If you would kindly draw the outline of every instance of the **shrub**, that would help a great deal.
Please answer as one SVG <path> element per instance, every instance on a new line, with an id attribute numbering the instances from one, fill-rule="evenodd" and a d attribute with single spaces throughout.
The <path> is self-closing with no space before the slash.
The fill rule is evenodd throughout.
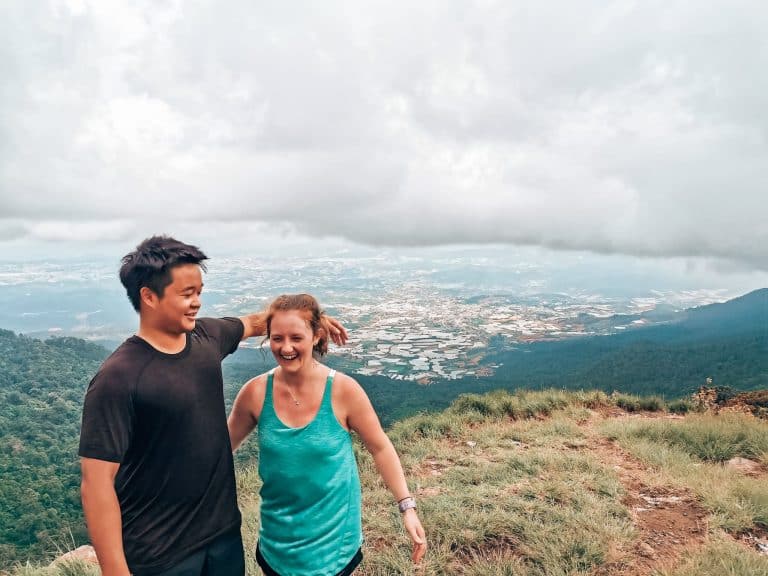
<path id="1" fill-rule="evenodd" d="M 681 399 L 671 401 L 668 405 L 668 411 L 677 414 L 686 414 L 690 412 L 693 408 L 692 404 L 689 400 Z"/>
<path id="2" fill-rule="evenodd" d="M 640 409 L 647 411 L 655 412 L 660 411 L 664 408 L 665 404 L 664 400 L 657 396 L 649 396 L 645 397 L 640 397 L 639 402 Z"/>
<path id="3" fill-rule="evenodd" d="M 462 394 L 454 401 L 451 407 L 452 411 L 460 414 L 473 411 L 477 412 L 484 416 L 499 416 L 501 411 L 491 395 L 467 394 Z"/>
<path id="4" fill-rule="evenodd" d="M 674 422 L 666 421 L 645 422 L 640 425 L 627 429 L 624 434 L 630 437 L 646 439 L 656 443 L 663 443 L 680 448 L 689 454 L 703 460 L 713 462 L 723 462 L 737 456 L 755 459 L 761 458 L 768 450 L 768 429 L 762 422 L 751 417 L 738 415 L 698 416 L 688 416 L 685 421 Z"/>
<path id="5" fill-rule="evenodd" d="M 629 412 L 635 412 L 640 410 L 640 398 L 637 396 L 619 393 L 614 395 L 614 401 L 617 407 L 621 408 Z"/>

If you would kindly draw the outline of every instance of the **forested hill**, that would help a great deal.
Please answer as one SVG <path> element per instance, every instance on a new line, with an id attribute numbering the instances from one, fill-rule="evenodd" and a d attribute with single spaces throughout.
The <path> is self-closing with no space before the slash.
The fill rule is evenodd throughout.
<path id="1" fill-rule="evenodd" d="M 83 395 L 88 382 L 108 353 L 104 348 L 73 338 L 59 338 L 42 341 L 16 335 L 10 331 L 0 330 L 0 479 L 0 568 L 30 557 L 42 558 L 58 547 L 71 546 L 72 538 L 81 542 L 85 537 L 79 498 L 79 462 L 76 454 Z"/>
<path id="2" fill-rule="evenodd" d="M 681 311 L 667 323 L 648 327 L 622 335 L 623 338 L 663 342 L 697 342 L 707 340 L 716 340 L 733 335 L 755 333 L 768 333 L 768 288 L 763 288 L 725 302 L 712 304 Z"/>
<path id="3" fill-rule="evenodd" d="M 760 289 L 730 301 L 682 311 L 666 323 L 635 329 L 617 335 L 534 343 L 512 349 L 499 349 L 488 356 L 487 360 L 501 364 L 494 377 L 513 387 L 565 387 L 603 390 L 609 392 L 615 389 L 638 394 L 662 394 L 668 397 L 677 397 L 689 394 L 705 383 L 707 378 L 713 378 L 715 385 L 744 390 L 768 387 L 768 289 Z"/>
<path id="4" fill-rule="evenodd" d="M 700 331 L 710 334 L 715 332 L 719 334 L 744 332 L 754 330 L 768 332 L 768 288 L 763 288 L 752 292 L 724 303 L 718 303 L 691 309 L 687 311 L 687 317 L 683 323 L 686 329 L 692 333 Z"/>

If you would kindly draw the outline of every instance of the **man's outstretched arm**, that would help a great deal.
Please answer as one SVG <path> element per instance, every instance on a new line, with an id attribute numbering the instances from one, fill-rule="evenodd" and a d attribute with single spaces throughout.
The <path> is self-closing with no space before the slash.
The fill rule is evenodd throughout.
<path id="1" fill-rule="evenodd" d="M 257 336 L 264 336 L 266 333 L 266 324 L 267 312 L 259 312 L 240 317 L 240 319 L 244 326 L 242 340 Z"/>
<path id="2" fill-rule="evenodd" d="M 244 330 L 242 338 L 244 340 L 251 337 L 258 336 L 265 336 L 267 327 L 266 324 L 267 313 L 263 311 L 241 317 L 240 318 L 244 326 Z M 322 317 L 323 326 L 329 333 L 330 339 L 337 345 L 342 345 L 346 343 L 348 339 L 348 335 L 346 330 L 342 324 L 336 319 L 324 314 Z"/>
<path id="3" fill-rule="evenodd" d="M 81 458 L 82 479 L 81 484 L 81 497 L 89 535 L 97 555 L 103 576 L 131 576 L 125 557 L 122 539 L 121 511 L 114 486 L 114 481 L 119 467 L 118 463 L 88 458 Z"/>

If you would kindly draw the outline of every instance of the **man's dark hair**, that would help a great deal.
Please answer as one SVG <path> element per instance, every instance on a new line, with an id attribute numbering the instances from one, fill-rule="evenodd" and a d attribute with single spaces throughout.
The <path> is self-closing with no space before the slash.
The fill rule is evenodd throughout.
<path id="1" fill-rule="evenodd" d="M 185 264 L 198 264 L 205 271 L 204 260 L 209 259 L 198 247 L 181 242 L 171 237 L 163 235 L 147 238 L 137 246 L 135 250 L 122 258 L 122 265 L 119 272 L 120 279 L 135 310 L 140 312 L 140 289 L 146 286 L 159 296 L 163 295 L 164 289 L 172 282 L 171 271 L 173 267 Z"/>

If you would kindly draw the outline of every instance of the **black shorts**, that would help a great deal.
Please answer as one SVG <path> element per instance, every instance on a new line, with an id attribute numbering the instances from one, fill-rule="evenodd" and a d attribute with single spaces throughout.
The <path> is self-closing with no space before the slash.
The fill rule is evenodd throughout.
<path id="1" fill-rule="evenodd" d="M 334 576 L 349 576 L 356 568 L 359 565 L 363 558 L 362 549 L 358 549 L 358 550 L 349 563 L 339 572 Z M 256 551 L 256 560 L 263 572 L 264 576 L 280 576 L 280 574 L 271 568 L 261 553 L 257 542 Z"/>
<path id="2" fill-rule="evenodd" d="M 244 554 L 241 536 L 239 529 L 220 536 L 201 549 L 195 552 L 172 567 L 160 572 L 142 573 L 134 576 L 174 576 L 244 576 L 245 572 Z"/>

